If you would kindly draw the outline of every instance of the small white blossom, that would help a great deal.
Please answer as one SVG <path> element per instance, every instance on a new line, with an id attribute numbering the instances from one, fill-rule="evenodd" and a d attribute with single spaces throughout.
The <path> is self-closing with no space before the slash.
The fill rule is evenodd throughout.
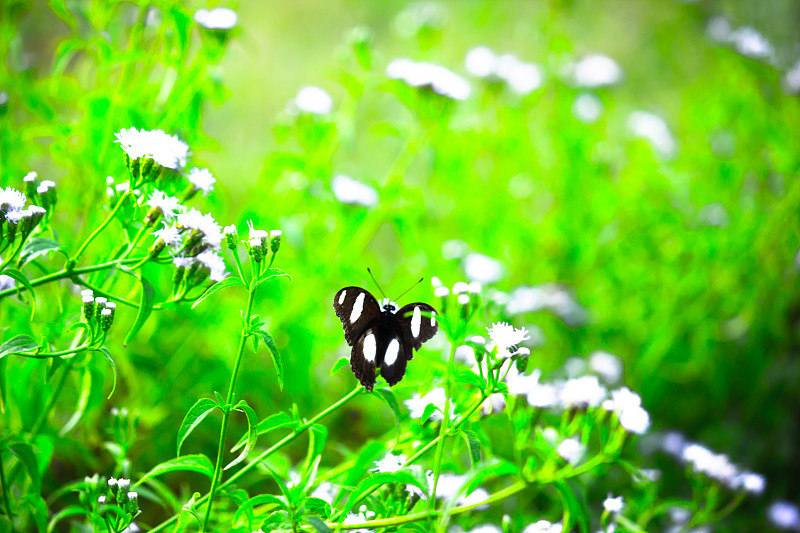
<path id="1" fill-rule="evenodd" d="M 97 502 L 101 504 L 107 503 L 106 502 L 106 496 L 104 495 L 102 495 L 98 497 Z"/>
<path id="2" fill-rule="evenodd" d="M 378 192 L 372 187 L 345 175 L 339 174 L 332 178 L 331 187 L 334 195 L 339 202 L 343 204 L 367 207 L 371 207 L 375 205 L 379 202 Z"/>
<path id="3" fill-rule="evenodd" d="M 518 346 L 521 342 L 531 339 L 526 328 L 516 328 L 505 322 L 498 322 L 493 324 L 491 328 L 487 328 L 488 334 L 491 340 L 490 344 L 486 346 L 490 350 L 496 347 L 498 352 L 497 355 L 499 359 L 505 359 L 514 355 L 519 351 Z"/>
<path id="4" fill-rule="evenodd" d="M 502 263 L 495 259 L 479 253 L 469 253 L 464 259 L 462 265 L 466 275 L 469 280 L 485 284 L 490 284 L 499 281 L 504 276 L 504 268 Z"/>
<path id="5" fill-rule="evenodd" d="M 552 523 L 546 520 L 540 520 L 536 522 L 525 527 L 522 531 L 522 533 L 561 533 L 563 528 L 562 524 L 558 523 Z"/>
<path id="6" fill-rule="evenodd" d="M 628 127 L 635 136 L 648 140 L 651 144 L 662 157 L 671 157 L 677 149 L 677 145 L 665 121 L 657 115 L 649 112 L 641 111 L 633 111 L 628 118 Z"/>
<path id="7" fill-rule="evenodd" d="M 375 462 L 375 466 L 372 470 L 381 473 L 394 473 L 401 470 L 406 462 L 407 458 L 405 454 L 395 455 L 391 453 L 387 453 L 381 460 Z"/>
<path id="8" fill-rule="evenodd" d="M 221 256 L 216 252 L 212 250 L 207 250 L 197 255 L 197 260 L 210 271 L 209 278 L 213 281 L 222 281 L 227 275 L 225 262 Z"/>
<path id="9" fill-rule="evenodd" d="M 556 452 L 565 460 L 573 465 L 578 462 L 583 452 L 583 447 L 580 441 L 576 438 L 569 438 L 563 440 L 559 445 Z"/>
<path id="10" fill-rule="evenodd" d="M 26 196 L 17 190 L 9 186 L 10 187 L 4 188 L 0 187 L 0 211 L 6 211 L 10 212 L 22 210 L 24 208 L 26 200 Z"/>
<path id="11" fill-rule="evenodd" d="M 151 207 L 160 209 L 166 221 L 171 222 L 179 212 L 183 209 L 178 198 L 169 196 L 163 192 L 156 189 L 155 188 L 147 203 Z"/>
<path id="12" fill-rule="evenodd" d="M 592 54 L 583 58 L 574 65 L 573 77 L 575 82 L 578 86 L 592 88 L 607 86 L 617 83 L 622 78 L 622 71 L 616 61 L 609 57 L 601 54 Z"/>
<path id="13" fill-rule="evenodd" d="M 450 293 L 449 288 L 443 286 L 435 288 L 434 293 L 435 297 L 443 298 L 447 297 Z"/>
<path id="14" fill-rule="evenodd" d="M 237 235 L 237 229 L 235 225 L 228 225 L 230 226 L 225 226 L 223 230 L 223 235 L 227 236 L 228 235 L 232 234 L 233 235 Z"/>
<path id="15" fill-rule="evenodd" d="M 35 171 L 29 171 L 23 178 L 23 182 L 26 183 L 30 183 L 35 182 L 38 178 L 38 173 Z"/>
<path id="16" fill-rule="evenodd" d="M 618 418 L 621 426 L 630 433 L 639 434 L 645 433 L 649 427 L 650 421 L 649 413 L 643 408 L 639 406 L 636 407 L 628 408 L 618 412 Z"/>
<path id="17" fill-rule="evenodd" d="M 117 484 L 120 489 L 127 489 L 130 485 L 130 479 L 123 478 L 119 478 L 121 479 L 118 479 Z"/>
<path id="18" fill-rule="evenodd" d="M 800 531 L 800 511 L 797 506 L 789 502 L 783 501 L 776 501 L 770 505 L 767 511 L 767 515 L 770 522 L 777 527 L 788 530 Z"/>
<path id="19" fill-rule="evenodd" d="M 135 522 L 132 522 L 129 526 L 122 530 L 120 533 L 137 533 L 142 530 L 141 529 Z"/>
<path id="20" fill-rule="evenodd" d="M 726 455 L 722 454 L 716 454 L 707 448 L 699 444 L 689 444 L 684 449 L 682 453 L 682 459 L 695 470 L 730 486 L 734 485 L 735 480 L 739 473 L 736 467 L 731 463 Z"/>
<path id="21" fill-rule="evenodd" d="M 572 106 L 572 113 L 578 120 L 584 123 L 589 124 L 596 122 L 602 114 L 603 110 L 602 102 L 595 94 L 588 92 L 584 92 L 576 96 Z"/>
<path id="22" fill-rule="evenodd" d="M 603 505 L 604 508 L 607 512 L 617 514 L 621 512 L 624 506 L 624 501 L 622 496 L 614 497 L 609 493 L 608 497 L 604 500 Z"/>
<path id="23" fill-rule="evenodd" d="M 216 222 L 211 214 L 203 214 L 194 208 L 189 211 L 182 213 L 177 216 L 177 220 L 178 226 L 199 231 L 203 234 L 203 241 L 216 249 L 220 246 L 222 239 L 222 231 L 220 225 Z"/>
<path id="24" fill-rule="evenodd" d="M 131 491 L 127 492 L 127 498 L 130 500 L 137 500 L 138 498 L 138 493 L 134 491 Z"/>
<path id="25" fill-rule="evenodd" d="M 566 408 L 577 408 L 596 407 L 600 405 L 606 396 L 606 389 L 599 382 L 596 376 L 584 376 L 571 379 L 564 383 L 559 392 L 559 399 L 562 406 Z"/>
<path id="26" fill-rule="evenodd" d="M 386 69 L 386 73 L 389 78 L 401 81 L 411 87 L 430 90 L 435 93 L 454 100 L 465 100 L 469 97 L 471 90 L 469 82 L 457 74 L 442 66 L 423 62 L 418 62 L 404 58 L 392 60 Z"/>
<path id="27" fill-rule="evenodd" d="M 166 244 L 166 245 L 173 249 L 182 247 L 183 242 L 183 238 L 180 230 L 174 225 L 168 226 L 154 232 L 153 233 L 157 240 L 162 239 Z"/>
<path id="28" fill-rule="evenodd" d="M 189 146 L 174 135 L 170 135 L 161 130 L 137 130 L 135 127 L 121 130 L 115 134 L 118 143 L 131 159 L 149 157 L 162 167 L 173 169 L 180 169 L 185 165 L 189 152 Z"/>
<path id="29" fill-rule="evenodd" d="M 443 387 L 436 387 L 423 396 L 415 392 L 410 400 L 404 400 L 404 403 L 409 410 L 409 416 L 412 418 L 421 418 L 428 404 L 434 404 L 437 408 L 431 416 L 431 420 L 438 421 L 442 421 L 444 417 L 443 413 L 446 401 L 446 395 Z"/>
<path id="30" fill-rule="evenodd" d="M 610 353 L 603 351 L 595 351 L 590 354 L 588 360 L 588 366 L 590 370 L 598 374 L 608 383 L 613 384 L 618 382 L 622 375 L 622 364 L 620 359 L 616 356 Z"/>
<path id="31" fill-rule="evenodd" d="M 471 529 L 468 533 L 502 533 L 502 529 L 495 525 L 491 524 L 484 524 Z"/>
<path id="32" fill-rule="evenodd" d="M 118 480 L 117 479 L 112 477 L 113 478 L 109 478 L 107 482 L 108 486 L 111 487 L 117 486 L 118 482 Z"/>
<path id="33" fill-rule="evenodd" d="M 201 169 L 197 168 L 191 168 L 187 176 L 188 181 L 198 190 L 202 190 L 205 196 L 214 189 L 214 185 L 217 181 L 210 171 L 206 168 Z"/>
<path id="34" fill-rule="evenodd" d="M 101 312 L 101 316 L 105 316 L 107 317 L 112 315 L 112 310 L 108 308 L 104 308 Z"/>
<path id="35" fill-rule="evenodd" d="M 469 287 L 468 283 L 463 281 L 459 281 L 454 284 L 452 289 L 452 293 L 455 294 L 459 294 L 468 292 L 468 287 Z"/>
<path id="36" fill-rule="evenodd" d="M 764 477 L 758 474 L 751 472 L 743 472 L 734 479 L 733 488 L 740 488 L 747 492 L 755 495 L 759 495 L 763 493 L 766 487 L 766 482 Z"/>
<path id="37" fill-rule="evenodd" d="M 93 296 L 93 290 L 91 289 L 83 289 L 80 294 L 83 296 Z"/>
<path id="38" fill-rule="evenodd" d="M 194 21 L 205 29 L 214 30 L 229 30 L 236 26 L 237 22 L 237 13 L 231 9 L 222 7 L 218 7 L 210 10 L 202 9 L 195 12 L 194 17 Z"/>
<path id="39" fill-rule="evenodd" d="M 307 86 L 300 89 L 293 101 L 294 104 L 299 111 L 315 115 L 327 115 L 332 111 L 333 105 L 333 101 L 331 97 L 324 89 L 314 86 Z"/>

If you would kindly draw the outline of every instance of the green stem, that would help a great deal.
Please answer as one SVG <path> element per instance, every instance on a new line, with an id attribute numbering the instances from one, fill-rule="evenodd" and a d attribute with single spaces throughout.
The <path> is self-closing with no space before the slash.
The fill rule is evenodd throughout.
<path id="1" fill-rule="evenodd" d="M 129 189 L 119 200 L 106 218 L 89 236 L 70 260 L 69 263 L 74 265 L 88 246 L 111 222 L 115 217 L 117 213 L 122 207 L 128 198 L 134 195 L 133 191 Z"/>
<path id="2" fill-rule="evenodd" d="M 444 444 L 450 422 L 450 413 L 454 369 L 455 342 L 451 342 L 451 347 L 447 370 L 445 385 L 446 402 L 445 403 L 442 423 L 441 423 L 434 463 L 434 480 L 432 494 L 428 501 L 428 508 L 429 512 L 434 509 L 436 499 L 435 497 L 441 468 L 441 464 L 444 450 Z"/>
<path id="3" fill-rule="evenodd" d="M 40 359 L 47 359 L 58 358 L 63 356 L 72 354 L 80 352 L 89 349 L 90 345 L 89 344 L 85 344 L 78 347 L 66 350 L 51 352 L 40 354 L 18 353 L 17 355 L 24 357 Z"/>
<path id="4" fill-rule="evenodd" d="M 75 277 L 79 275 L 96 272 L 112 268 L 121 264 L 139 261 L 139 257 L 129 259 L 118 259 L 95 265 L 84 267 L 70 269 L 66 268 L 56 272 L 30 281 L 30 286 L 35 287 L 63 279 Z M 0 292 L 0 299 L 9 295 L 26 290 L 26 286 L 19 286 L 1 291 Z"/>
<path id="5" fill-rule="evenodd" d="M 374 520 L 356 524 L 328 523 L 328 527 L 347 530 L 352 529 L 392 527 L 408 523 L 431 519 L 441 514 L 440 510 L 434 510 L 397 517 Z M 456 507 L 449 510 L 447 515 L 455 515 L 465 513 L 482 506 L 490 504 L 504 499 L 523 490 L 527 485 L 520 480 L 515 483 L 491 495 L 485 500 L 478 503 Z"/>
<path id="6" fill-rule="evenodd" d="M 316 415 L 305 424 L 299 427 L 292 433 L 288 435 L 271 447 L 260 454 L 241 469 L 234 474 L 219 486 L 220 490 L 234 483 L 245 474 L 252 470 L 265 459 L 283 447 L 292 442 L 320 420 L 341 407 L 364 390 L 364 386 L 358 385 L 355 389 L 335 403 Z M 152 529 L 147 533 L 156 533 L 166 528 L 177 521 L 179 515 L 173 515 L 173 516 Z M 198 505 L 209 499 L 209 493 L 195 500 Z"/>
<path id="7" fill-rule="evenodd" d="M 0 449 L 0 490 L 2 490 L 5 509 L 10 522 L 12 523 L 12 530 L 13 528 L 13 519 L 8 494 L 10 490 L 9 486 L 6 482 L 3 464 L 2 449 Z"/>
<path id="8" fill-rule="evenodd" d="M 249 333 L 248 329 L 243 329 L 241 333 L 240 340 L 227 394 L 224 408 L 215 468 L 209 493 L 208 504 L 206 508 L 206 512 L 200 529 L 201 533 L 207 530 L 213 506 L 213 501 L 221 476 L 222 464 L 224 457 L 226 435 L 233 397 L 239 369 Z M 247 309 L 245 315 L 246 319 L 250 317 L 254 303 L 256 286 L 252 285 L 248 293 Z"/>

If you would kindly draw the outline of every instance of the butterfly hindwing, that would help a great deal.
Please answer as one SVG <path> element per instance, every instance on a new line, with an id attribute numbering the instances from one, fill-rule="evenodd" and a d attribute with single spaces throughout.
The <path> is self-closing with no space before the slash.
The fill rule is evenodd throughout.
<path id="1" fill-rule="evenodd" d="M 375 374 L 377 350 L 377 338 L 375 328 L 368 328 L 364 333 L 353 345 L 350 359 L 351 369 L 359 381 L 367 390 L 372 391 L 376 378 Z"/>
<path id="2" fill-rule="evenodd" d="M 381 311 L 376 299 L 367 291 L 359 287 L 351 286 L 339 290 L 334 298 L 333 306 L 337 316 L 342 323 L 346 342 L 352 346 L 364 335 L 367 328 L 380 317 Z"/>
<path id="3" fill-rule="evenodd" d="M 422 344 L 434 336 L 438 330 L 438 323 L 436 317 L 436 311 L 432 306 L 419 302 L 406 305 L 399 309 L 396 314 L 404 330 L 411 345 L 416 351 L 420 348 Z"/>

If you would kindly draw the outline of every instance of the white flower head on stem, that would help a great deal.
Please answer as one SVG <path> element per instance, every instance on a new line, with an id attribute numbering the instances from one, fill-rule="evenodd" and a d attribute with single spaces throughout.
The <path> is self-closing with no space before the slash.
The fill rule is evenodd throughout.
<path id="1" fill-rule="evenodd" d="M 453 100 L 466 100 L 470 95 L 471 87 L 468 81 L 457 74 L 442 66 L 424 62 L 418 62 L 405 58 L 400 58 L 392 61 L 386 68 L 386 74 L 389 78 L 401 81 L 411 87 L 429 90 L 437 94 Z"/>
<path id="2" fill-rule="evenodd" d="M 531 339 L 526 328 L 516 328 L 504 322 L 498 322 L 493 324 L 491 328 L 487 328 L 488 334 L 491 340 L 490 345 L 486 347 L 490 349 L 497 347 L 498 352 L 497 355 L 499 359 L 505 359 L 516 354 L 519 349 L 517 345 L 526 340 Z"/>
<path id="3" fill-rule="evenodd" d="M 178 226 L 198 231 L 203 234 L 203 241 L 215 249 L 219 248 L 222 240 L 222 231 L 220 225 L 216 222 L 211 214 L 203 214 L 194 208 L 189 211 L 178 215 L 177 220 Z"/>
<path id="4" fill-rule="evenodd" d="M 333 101 L 329 94 L 324 89 L 314 86 L 307 86 L 300 89 L 293 101 L 294 106 L 300 111 L 314 115 L 326 115 L 330 113 L 333 107 Z"/>
<path id="5" fill-rule="evenodd" d="M 394 473 L 401 470 L 406 462 L 407 458 L 405 454 L 395 455 L 389 452 L 380 460 L 375 462 L 375 466 L 372 470 L 381 473 Z"/>
<path id="6" fill-rule="evenodd" d="M 599 382 L 596 376 L 583 376 L 566 381 L 559 391 L 559 399 L 561 404 L 566 408 L 579 408 L 596 407 L 600 405 L 606 396 L 606 389 Z"/>
<path id="7" fill-rule="evenodd" d="M 22 193 L 11 187 L 3 188 L 0 187 L 0 212 L 9 212 L 18 211 L 23 209 L 26 201 L 26 196 Z"/>
<path id="8" fill-rule="evenodd" d="M 431 420 L 440 421 L 444 419 L 443 413 L 446 401 L 446 395 L 443 387 L 437 387 L 432 390 L 423 396 L 415 392 L 410 400 L 404 400 L 404 403 L 410 411 L 408 415 L 412 418 L 421 418 L 428 404 L 433 404 L 437 408 L 431 416 Z"/>
<path id="9" fill-rule="evenodd" d="M 216 180 L 209 170 L 206 168 L 201 169 L 197 168 L 192 168 L 188 173 L 187 178 L 192 185 L 198 190 L 203 191 L 204 195 L 208 195 L 213 190 Z"/>
<path id="10" fill-rule="evenodd" d="M 180 204 L 178 198 L 169 196 L 163 192 L 156 189 L 155 188 L 147 203 L 150 207 L 160 209 L 167 222 L 171 222 L 183 208 Z"/>
<path id="11" fill-rule="evenodd" d="M 209 278 L 213 281 L 222 281 L 227 275 L 226 266 L 222 257 L 214 251 L 210 250 L 206 250 L 197 256 L 197 260 L 210 271 Z"/>
<path id="12" fill-rule="evenodd" d="M 218 7 L 210 10 L 202 9 L 196 11 L 193 18 L 195 22 L 204 28 L 210 30 L 229 30 L 236 26 L 237 22 L 237 13 L 231 9 L 222 7 Z"/>
<path id="13" fill-rule="evenodd" d="M 573 437 L 573 438 L 564 439 L 559 445 L 557 449 L 557 452 L 563 459 L 572 464 L 576 464 L 579 460 L 583 452 L 583 447 L 581 443 L 578 439 Z"/>
<path id="14" fill-rule="evenodd" d="M 609 493 L 607 498 L 603 501 L 603 506 L 606 511 L 610 513 L 617 514 L 621 512 L 624 506 L 624 501 L 622 496 L 614 497 Z"/>
<path id="15" fill-rule="evenodd" d="M 158 239 L 162 240 L 173 250 L 181 247 L 183 243 L 183 238 L 181 232 L 175 224 L 171 226 L 168 226 L 154 232 L 153 235 Z"/>
<path id="16" fill-rule="evenodd" d="M 170 135 L 161 130 L 137 130 L 135 127 L 121 130 L 115 134 L 117 141 L 129 157 L 134 160 L 145 157 L 150 157 L 158 164 L 163 167 L 175 170 L 182 168 L 186 165 L 186 160 L 189 154 L 189 146 L 174 135 Z"/>

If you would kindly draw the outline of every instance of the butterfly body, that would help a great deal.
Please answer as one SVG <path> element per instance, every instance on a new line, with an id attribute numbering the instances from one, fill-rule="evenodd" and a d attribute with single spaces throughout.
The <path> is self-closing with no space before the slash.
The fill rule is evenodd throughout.
<path id="1" fill-rule="evenodd" d="M 434 336 L 438 330 L 436 319 L 436 311 L 429 305 L 421 302 L 409 304 L 398 308 L 397 304 L 386 298 L 379 303 L 369 292 L 361 288 L 352 286 L 343 288 L 335 295 L 333 304 L 335 312 L 342 323 L 346 342 L 352 347 L 350 360 L 351 368 L 358 379 L 367 390 L 372 390 L 376 379 L 376 369 L 380 369 L 380 374 L 391 386 L 400 381 L 405 373 L 407 362 L 412 359 L 414 350 L 418 350 L 423 343 Z"/>

